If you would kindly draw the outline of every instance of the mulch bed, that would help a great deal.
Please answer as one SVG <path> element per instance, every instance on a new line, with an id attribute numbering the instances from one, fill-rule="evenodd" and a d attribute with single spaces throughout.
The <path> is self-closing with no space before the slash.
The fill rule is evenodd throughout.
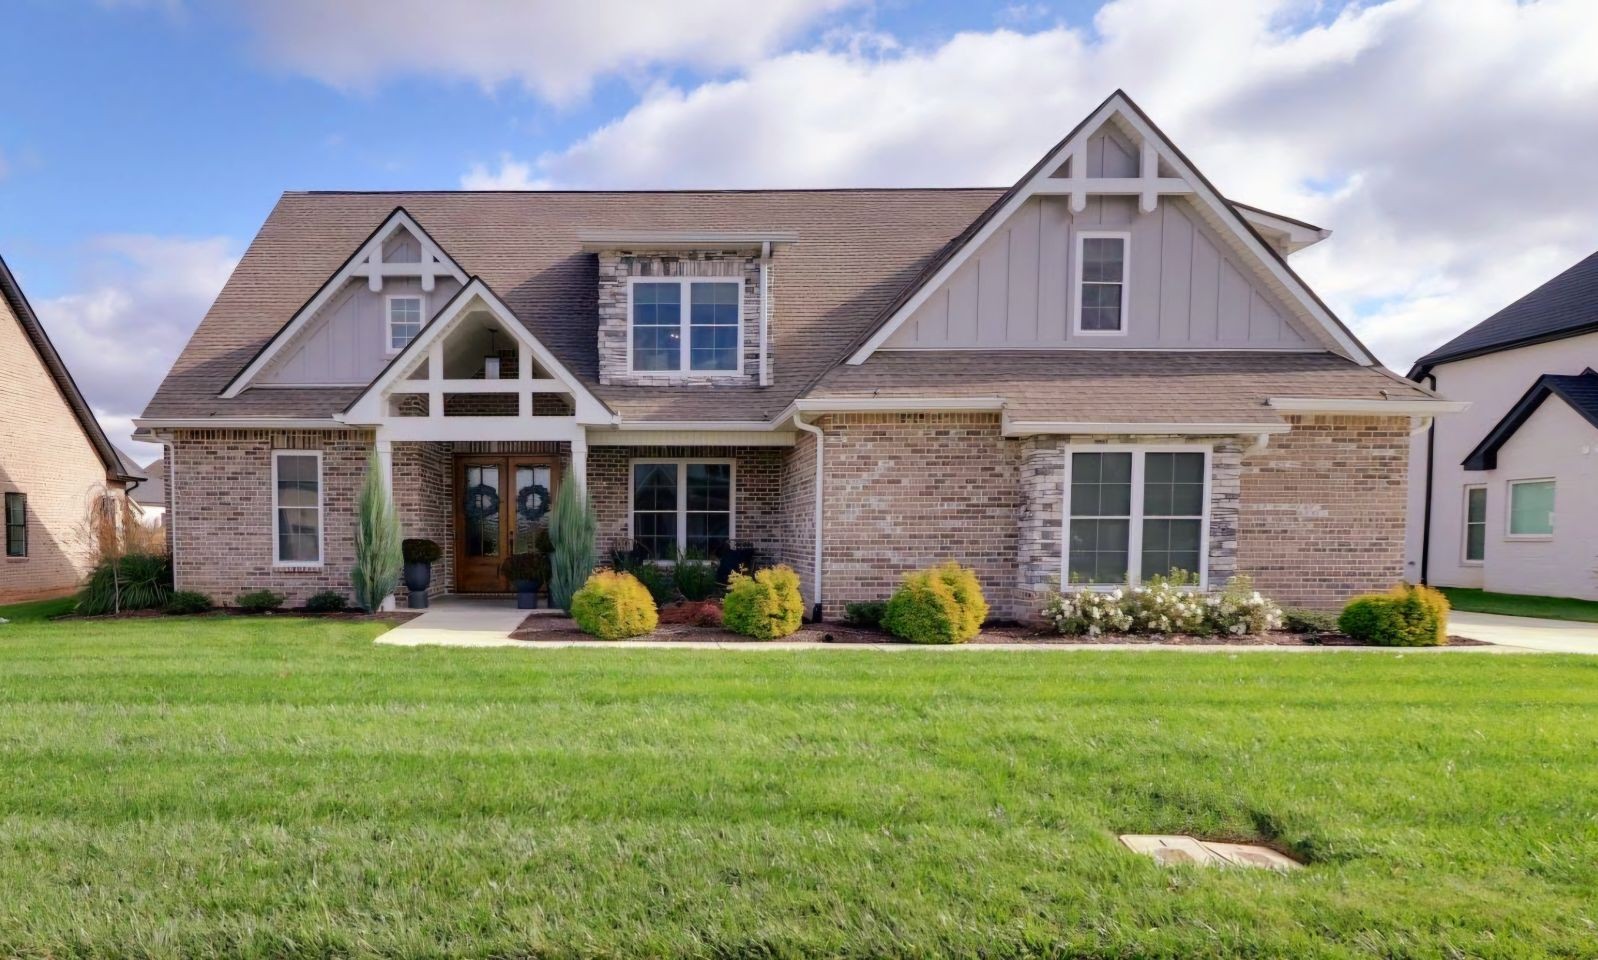
<path id="1" fill-rule="evenodd" d="M 1125 643 L 1152 646 L 1179 646 L 1217 644 L 1261 646 L 1317 646 L 1364 647 L 1339 633 L 1301 634 L 1282 632 L 1236 637 L 1173 635 L 1105 635 L 1095 638 L 1060 635 L 1029 625 L 1000 623 L 986 627 L 973 642 L 992 644 L 1045 644 L 1061 646 L 1108 643 Z M 894 643 L 903 642 L 881 630 L 841 623 L 807 624 L 783 641 L 826 643 L 844 645 Z M 529 616 L 512 635 L 513 639 L 531 642 L 550 641 L 587 641 L 595 639 L 578 629 L 569 617 L 542 614 Z M 651 635 L 635 639 L 670 642 L 757 642 L 722 628 L 662 623 Z M 1484 646 L 1489 644 L 1462 637 L 1449 637 L 1449 646 Z"/>

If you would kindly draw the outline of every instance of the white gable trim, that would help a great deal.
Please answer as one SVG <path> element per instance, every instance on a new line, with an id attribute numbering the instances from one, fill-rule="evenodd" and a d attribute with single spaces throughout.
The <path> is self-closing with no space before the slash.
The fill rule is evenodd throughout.
<path id="1" fill-rule="evenodd" d="M 381 424 L 389 419 L 386 404 L 389 388 L 416 371 L 418 367 L 436 360 L 432 373 L 442 375 L 442 342 L 470 311 L 480 305 L 494 315 L 502 327 L 538 364 L 571 393 L 574 402 L 576 423 L 586 425 L 607 425 L 617 422 L 617 417 L 581 383 L 522 323 L 481 279 L 472 276 L 452 299 L 390 363 L 338 419 L 349 424 Z M 530 388 L 540 383 L 530 377 L 530 366 L 524 363 L 518 370 L 518 380 L 499 383 L 512 389 Z M 496 381 L 472 381 L 474 388 Z M 435 387 L 441 388 L 447 381 L 433 380 Z"/>
<path id="2" fill-rule="evenodd" d="M 367 278 L 369 289 L 380 292 L 384 277 L 416 277 L 421 279 L 422 290 L 431 292 L 437 275 L 449 276 L 464 284 L 468 277 L 449 255 L 442 250 L 403 208 L 396 208 L 389 216 L 278 332 L 246 367 L 223 390 L 221 397 L 230 399 L 238 396 L 330 301 L 343 290 L 351 278 Z M 381 256 L 385 244 L 399 229 L 405 229 L 417 240 L 421 248 L 421 261 L 414 263 L 385 263 Z"/>
<path id="3" fill-rule="evenodd" d="M 1283 299 L 1328 336 L 1349 358 L 1362 365 L 1373 365 L 1377 362 L 1331 315 L 1305 286 L 1245 224 L 1238 213 L 1206 183 L 1165 138 L 1144 121 L 1125 94 L 1117 91 L 1015 189 L 1004 205 L 901 305 L 875 333 L 847 359 L 847 364 L 859 365 L 872 355 L 1030 199 L 1040 194 L 1069 195 L 1073 213 L 1081 211 L 1091 193 L 1139 194 L 1141 211 L 1152 212 L 1159 196 L 1181 193 L 1191 196 L 1213 221 L 1249 253 L 1251 262 L 1287 293 Z M 1091 138 L 1110 120 L 1139 139 L 1140 177 L 1102 180 L 1086 177 L 1086 147 Z M 1052 176 L 1067 159 L 1071 160 L 1070 176 L 1062 178 Z M 1158 162 L 1163 161 L 1177 177 L 1158 177 Z"/>

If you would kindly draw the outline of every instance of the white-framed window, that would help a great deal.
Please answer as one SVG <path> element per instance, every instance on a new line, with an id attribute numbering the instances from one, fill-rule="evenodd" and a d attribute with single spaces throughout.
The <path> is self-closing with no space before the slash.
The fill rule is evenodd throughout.
<path id="1" fill-rule="evenodd" d="M 1202 586 L 1207 584 L 1210 448 L 1196 445 L 1148 446 L 1095 445 L 1066 448 L 1065 483 L 1066 498 L 1062 583 L 1083 586 L 1110 586 L 1139 583 L 1151 576 L 1168 574 L 1174 569 L 1192 573 Z"/>
<path id="2" fill-rule="evenodd" d="M 631 493 L 630 534 L 652 559 L 670 559 L 680 551 L 707 557 L 719 555 L 733 540 L 735 533 L 734 463 L 730 460 L 634 460 L 631 465 Z"/>
<path id="3" fill-rule="evenodd" d="M 322 522 L 322 454 L 316 451 L 280 450 L 272 454 L 273 526 L 273 561 L 276 566 L 307 567 L 321 566 L 323 557 Z"/>
<path id="4" fill-rule="evenodd" d="M 1462 562 L 1471 565 L 1478 565 L 1484 562 L 1487 525 L 1486 515 L 1487 501 L 1487 486 L 1482 484 L 1471 484 L 1464 487 Z"/>
<path id="5" fill-rule="evenodd" d="M 1130 233 L 1122 231 L 1084 231 L 1076 232 L 1076 280 L 1074 298 L 1073 333 L 1079 335 L 1126 335 L 1129 307 Z"/>
<path id="6" fill-rule="evenodd" d="M 413 294 L 397 294 L 388 296 L 386 301 L 387 321 L 387 353 L 396 354 L 402 350 L 419 334 L 423 324 L 424 308 L 424 297 Z"/>
<path id="7" fill-rule="evenodd" d="M 634 277 L 629 280 L 629 339 L 630 369 L 635 372 L 737 375 L 742 372 L 742 303 L 743 283 L 742 279 Z"/>
<path id="8" fill-rule="evenodd" d="M 1555 481 L 1551 477 L 1508 481 L 1507 538 L 1512 539 L 1551 539 L 1554 533 L 1555 505 Z"/>

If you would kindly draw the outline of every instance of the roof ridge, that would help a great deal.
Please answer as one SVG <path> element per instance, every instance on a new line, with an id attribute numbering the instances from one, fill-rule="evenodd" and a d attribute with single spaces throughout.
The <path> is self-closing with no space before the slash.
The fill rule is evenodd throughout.
<path id="1" fill-rule="evenodd" d="M 502 195 L 637 195 L 704 194 L 847 193 L 999 192 L 1006 190 L 1004 186 L 989 185 L 985 186 L 893 186 L 734 188 L 624 188 L 490 189 L 335 189 L 283 190 L 284 196 L 348 196 L 437 195 L 441 196 Z"/>

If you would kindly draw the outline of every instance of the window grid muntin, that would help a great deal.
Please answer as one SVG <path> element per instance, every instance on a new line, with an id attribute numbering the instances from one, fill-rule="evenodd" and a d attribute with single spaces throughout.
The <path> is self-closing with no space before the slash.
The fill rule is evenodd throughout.
<path id="1" fill-rule="evenodd" d="M 629 372 L 721 376 L 742 374 L 743 363 L 743 339 L 742 324 L 744 285 L 743 278 L 697 277 L 666 278 L 636 277 L 629 279 L 628 333 L 629 337 Z M 650 308 L 658 306 L 654 301 L 666 288 L 675 288 L 672 312 L 648 309 L 642 314 L 649 322 L 639 323 L 640 307 Z M 696 299 L 702 293 L 707 299 L 702 303 Z"/>
<path id="2" fill-rule="evenodd" d="M 631 466 L 631 503 L 629 525 L 632 539 L 646 548 L 651 560 L 671 559 L 679 550 L 696 551 L 710 557 L 718 544 L 730 545 L 736 533 L 736 467 L 731 460 L 686 459 L 682 460 L 634 460 Z M 647 505 L 640 510 L 640 477 L 654 477 L 658 481 Z M 725 489 L 724 496 L 717 497 L 717 486 Z"/>
<path id="3" fill-rule="evenodd" d="M 1089 335 L 1118 335 L 1126 333 L 1129 301 L 1130 235 L 1122 232 L 1083 231 L 1078 236 L 1076 246 L 1077 256 L 1075 294 L 1075 333 Z"/>
<path id="4" fill-rule="evenodd" d="M 1150 453 L 1186 453 L 1198 456 L 1203 478 L 1202 511 L 1198 518 L 1199 549 L 1197 574 L 1199 586 L 1208 588 L 1209 514 L 1210 498 L 1211 452 L 1209 447 L 1196 444 L 1182 444 L 1147 446 L 1115 444 L 1095 444 L 1065 447 L 1066 500 L 1062 525 L 1061 581 L 1068 585 L 1072 566 L 1073 524 L 1078 519 L 1100 519 L 1092 516 L 1080 517 L 1076 515 L 1071 492 L 1076 485 L 1075 454 L 1131 453 L 1132 501 L 1128 509 L 1129 529 L 1126 571 L 1117 580 L 1094 583 L 1078 582 L 1077 587 L 1108 589 L 1128 583 L 1141 583 L 1145 511 L 1145 456 Z M 1131 558 L 1139 559 L 1135 569 Z M 1194 517 L 1177 517 L 1188 521 Z M 1172 519 L 1166 516 L 1153 519 Z"/>
<path id="5" fill-rule="evenodd" d="M 388 337 L 388 352 L 397 353 L 402 350 L 420 333 L 423 323 L 424 306 L 422 295 L 393 295 L 387 299 Z"/>

